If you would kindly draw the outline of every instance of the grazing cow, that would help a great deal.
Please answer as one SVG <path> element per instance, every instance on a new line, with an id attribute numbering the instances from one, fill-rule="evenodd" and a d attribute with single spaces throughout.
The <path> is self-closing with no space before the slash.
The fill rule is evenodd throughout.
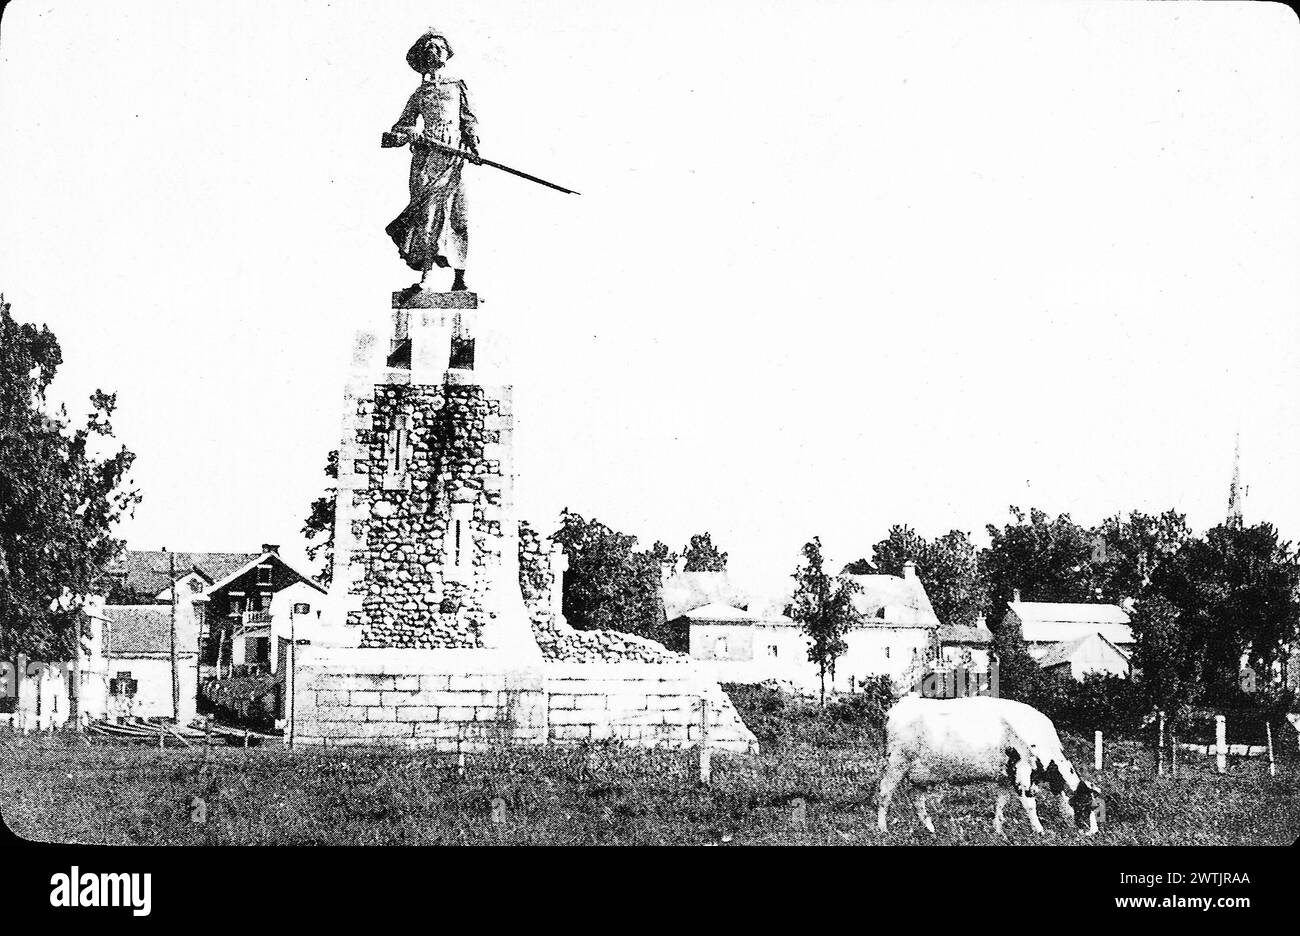
<path id="1" fill-rule="evenodd" d="M 1055 727 L 1045 715 L 1030 706 L 1007 699 L 980 697 L 935 700 L 908 696 L 891 708 L 886 719 L 887 765 L 881 781 L 878 804 L 878 828 L 887 832 L 887 809 L 896 786 L 904 777 L 913 785 L 917 815 L 928 831 L 935 831 L 924 804 L 928 786 L 942 782 L 958 784 L 987 780 L 1011 783 L 1017 793 L 1034 832 L 1043 833 L 1034 796 L 1039 782 L 1044 780 L 1058 797 L 1062 815 L 1075 823 L 1081 834 L 1096 834 L 1100 791 L 1081 779 L 1063 753 Z M 994 816 L 994 830 L 1002 836 L 1003 810 L 1009 795 L 1000 789 Z"/>

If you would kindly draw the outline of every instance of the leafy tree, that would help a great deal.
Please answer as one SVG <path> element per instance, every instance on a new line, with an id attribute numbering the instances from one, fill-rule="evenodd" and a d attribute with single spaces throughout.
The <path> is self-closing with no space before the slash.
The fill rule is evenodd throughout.
<path id="1" fill-rule="evenodd" d="M 1131 626 L 1136 644 L 1133 657 L 1134 668 L 1139 671 L 1143 694 L 1151 707 L 1173 714 L 1197 701 L 1203 668 L 1203 653 L 1194 640 L 1178 609 L 1161 595 L 1154 594 L 1139 602 L 1131 617 Z"/>
<path id="2" fill-rule="evenodd" d="M 300 532 L 310 541 L 305 550 L 309 559 L 314 561 L 318 555 L 322 556 L 322 567 L 316 578 L 321 585 L 328 587 L 331 583 L 334 570 L 334 524 L 337 489 L 335 484 L 326 488 L 323 494 L 312 502 L 309 513 Z M 339 453 L 337 449 L 329 451 L 324 471 L 327 477 L 337 482 L 339 463 Z"/>
<path id="3" fill-rule="evenodd" d="M 91 411 L 84 426 L 71 431 L 65 410 L 49 415 L 45 395 L 62 361 L 60 344 L 49 328 L 15 321 L 9 304 L 0 299 L 0 657 L 16 662 L 17 654 L 52 663 L 72 658 L 76 650 L 78 611 L 86 596 L 102 590 L 102 572 L 125 545 L 110 532 L 115 522 L 132 513 L 141 497 L 125 480 L 135 456 L 124 447 L 104 458 L 94 454 L 113 434 L 111 418 L 116 406 L 116 396 L 97 389 L 90 397 Z"/>
<path id="4" fill-rule="evenodd" d="M 711 541 L 711 534 L 705 532 L 691 537 L 688 545 L 683 552 L 684 563 L 683 572 L 721 572 L 726 570 L 728 554 L 717 549 Z"/>
<path id="5" fill-rule="evenodd" d="M 583 630 L 609 628 L 668 643 L 670 636 L 665 625 L 661 591 L 661 562 L 667 550 L 636 551 L 637 537 L 617 532 L 594 518 L 589 520 L 566 508 L 561 515 L 561 526 L 550 538 L 562 547 L 568 559 L 568 568 L 563 577 L 562 612 L 573 627 Z"/>
<path id="6" fill-rule="evenodd" d="M 990 523 L 986 528 L 991 540 L 990 545 L 979 553 L 979 565 L 988 587 L 990 627 L 995 630 L 1000 626 L 1007 605 L 1017 588 L 1024 600 L 1069 602 L 1095 600 L 1092 565 L 1093 536 L 1064 513 L 1052 520 L 1043 510 L 1032 509 L 1028 515 L 1013 505 L 1010 509 L 1014 522 L 999 528 Z"/>
<path id="7" fill-rule="evenodd" d="M 889 529 L 887 537 L 873 546 L 873 563 L 878 573 L 901 576 L 906 562 L 911 561 L 917 563 L 919 575 L 920 565 L 926 560 L 929 545 L 925 538 L 907 525 L 894 525 Z"/>
<path id="8" fill-rule="evenodd" d="M 676 572 L 681 562 L 681 555 L 668 547 L 665 543 L 657 540 L 649 551 L 649 555 L 654 559 L 660 569 L 661 579 L 666 575 L 670 575 Z"/>
<path id="9" fill-rule="evenodd" d="M 996 665 L 996 695 L 1036 705 L 1048 695 L 1050 674 L 1042 670 L 1031 654 L 1018 627 L 1004 625 L 993 630 L 992 660 Z"/>
<path id="10" fill-rule="evenodd" d="M 914 561 L 917 574 L 931 600 L 937 617 L 946 624 L 972 625 L 986 611 L 987 591 L 979 565 L 975 548 L 964 532 L 954 530 L 930 542 L 906 525 L 896 525 L 890 528 L 887 538 L 873 546 L 874 566 L 883 574 L 902 575 L 904 563 Z"/>
<path id="11" fill-rule="evenodd" d="M 841 575 L 864 575 L 875 574 L 877 570 L 873 564 L 866 557 L 862 557 L 846 564 L 841 571 Z"/>
<path id="12" fill-rule="evenodd" d="M 804 559 L 793 575 L 797 585 L 789 614 L 811 639 L 808 655 L 810 661 L 818 666 L 820 683 L 820 701 L 825 704 L 825 681 L 827 672 L 833 672 L 835 661 L 848 649 L 844 636 L 857 618 L 852 605 L 852 597 L 858 590 L 856 584 L 843 577 L 833 577 L 826 573 L 819 538 L 815 537 L 802 548 Z"/>
<path id="13" fill-rule="evenodd" d="M 1095 583 L 1106 601 L 1118 602 L 1128 598 L 1140 598 L 1146 592 L 1157 569 L 1175 556 L 1192 535 L 1184 515 L 1170 509 L 1156 516 L 1137 511 L 1131 511 L 1125 519 L 1120 513 L 1105 520 L 1093 530 L 1090 561 Z"/>
<path id="14" fill-rule="evenodd" d="M 1178 609 L 1183 626 L 1183 640 L 1200 654 L 1205 693 L 1215 700 L 1235 696 L 1240 662 L 1243 655 L 1259 675 L 1269 674 L 1289 644 L 1300 638 L 1300 603 L 1296 600 L 1300 582 L 1300 563 L 1290 543 L 1281 541 L 1272 525 L 1265 523 L 1250 527 L 1219 526 L 1185 543 L 1173 559 L 1164 563 L 1154 576 L 1152 586 Z"/>

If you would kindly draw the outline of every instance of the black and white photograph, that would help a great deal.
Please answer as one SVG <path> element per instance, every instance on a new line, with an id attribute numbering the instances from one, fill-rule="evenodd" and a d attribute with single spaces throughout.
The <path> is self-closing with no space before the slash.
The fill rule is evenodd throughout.
<path id="1" fill-rule="evenodd" d="M 1300 25 L 1282 3 L 758 0 L 400 2 L 15 0 L 0 13 L 0 813 L 8 845 L 43 849 L 22 900 L 50 911 L 145 917 L 215 895 L 164 881 L 170 854 L 273 856 L 286 846 L 379 848 L 421 846 L 574 846 L 838 846 L 888 888 L 891 864 L 935 860 L 928 846 L 1027 847 L 1031 868 L 1086 853 L 1088 910 L 1214 911 L 1219 924 L 1270 901 L 1257 870 L 1300 837 Z M 232 889 L 259 889 L 252 869 L 222 885 Z"/>

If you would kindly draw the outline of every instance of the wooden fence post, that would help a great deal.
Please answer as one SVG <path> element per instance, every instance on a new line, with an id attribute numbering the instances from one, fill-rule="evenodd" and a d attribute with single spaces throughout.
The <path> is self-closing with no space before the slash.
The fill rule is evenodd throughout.
<path id="1" fill-rule="evenodd" d="M 1158 776 L 1164 776 L 1164 744 L 1165 722 L 1165 716 L 1163 711 L 1158 711 L 1158 743 L 1157 768 Z"/>
<path id="2" fill-rule="evenodd" d="M 1222 774 L 1226 772 L 1226 720 L 1224 715 L 1215 715 L 1216 729 L 1216 768 L 1218 773 Z"/>
<path id="3" fill-rule="evenodd" d="M 1276 776 L 1276 770 L 1274 756 L 1273 742 L 1271 730 L 1271 723 L 1266 720 L 1266 737 L 1269 772 L 1270 777 Z"/>
<path id="4" fill-rule="evenodd" d="M 701 710 L 701 734 L 699 742 L 699 760 L 700 780 L 701 784 L 709 784 L 711 777 L 711 768 L 709 742 L 709 709 L 707 697 L 702 694 L 700 698 Z"/>
<path id="5" fill-rule="evenodd" d="M 1096 729 L 1094 737 L 1094 770 L 1098 772 L 1102 771 L 1103 767 L 1103 736 L 1102 731 Z"/>

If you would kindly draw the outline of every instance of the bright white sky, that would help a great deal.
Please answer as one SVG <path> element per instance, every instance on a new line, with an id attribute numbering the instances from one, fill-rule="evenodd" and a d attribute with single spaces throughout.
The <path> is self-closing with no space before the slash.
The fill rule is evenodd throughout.
<path id="1" fill-rule="evenodd" d="M 883 3 L 723 0 L 386 3 L 333 2 L 111 3 L 18 0 L 0 23 L 0 285 L 20 319 L 48 322 L 62 341 L 66 361 L 55 386 L 77 413 L 95 386 L 119 393 L 118 436 L 139 455 L 134 476 L 147 498 L 123 531 L 133 547 L 242 551 L 271 540 L 298 554 L 300 526 L 338 436 L 342 370 L 355 328 L 386 315 L 389 292 L 413 280 L 382 228 L 404 206 L 408 154 L 378 146 L 418 79 L 403 61 L 407 46 L 432 22 L 450 36 L 481 121 L 482 153 L 582 191 L 570 197 L 485 169 L 473 169 L 470 282 L 513 338 L 519 511 L 549 529 L 565 505 L 653 543 L 711 530 L 741 581 L 757 587 L 790 573 L 803 541 L 818 533 L 836 564 L 863 554 L 897 521 L 933 535 L 1005 520 L 1007 504 L 1034 505 L 1090 523 L 1119 509 L 1178 507 L 1201 530 L 1225 514 L 1234 431 L 1241 431 L 1248 516 L 1300 536 L 1297 298 L 1300 294 L 1300 29 L 1284 5 L 1220 3 Z"/>

